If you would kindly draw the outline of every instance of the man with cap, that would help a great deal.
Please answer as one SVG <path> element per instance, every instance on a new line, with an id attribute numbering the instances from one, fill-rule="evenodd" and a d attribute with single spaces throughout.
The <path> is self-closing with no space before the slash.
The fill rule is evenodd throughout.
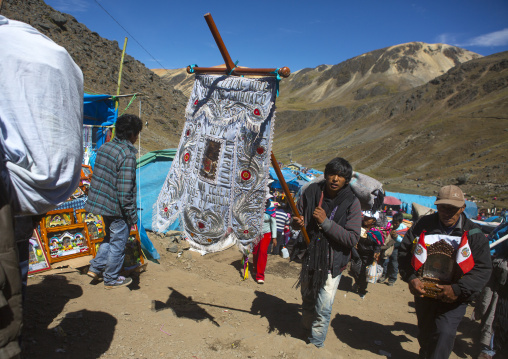
<path id="1" fill-rule="evenodd" d="M 467 305 L 480 293 L 490 277 L 492 267 L 488 241 L 478 226 L 468 219 L 463 213 L 466 206 L 463 192 L 458 186 L 449 185 L 441 188 L 436 199 L 437 212 L 423 217 L 408 230 L 401 244 L 398 256 L 400 275 L 408 284 L 410 292 L 414 295 L 416 312 L 419 332 L 418 339 L 420 346 L 419 358 L 448 358 L 453 349 L 457 328 L 465 313 Z M 434 243 L 440 242 L 442 239 L 455 249 L 451 257 L 454 261 L 453 272 L 449 274 L 453 279 L 450 284 L 435 285 L 438 291 L 435 298 L 427 297 L 421 277 L 421 267 L 424 267 L 427 256 L 427 248 Z"/>

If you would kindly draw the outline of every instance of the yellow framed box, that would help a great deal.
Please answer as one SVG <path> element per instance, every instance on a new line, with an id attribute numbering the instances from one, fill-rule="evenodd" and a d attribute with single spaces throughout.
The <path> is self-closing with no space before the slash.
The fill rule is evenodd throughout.
<path id="1" fill-rule="evenodd" d="M 98 241 L 102 241 L 106 234 L 104 220 L 102 216 L 93 214 L 94 213 L 87 212 L 83 209 L 79 209 L 81 210 L 76 210 L 76 215 L 77 223 L 86 223 L 90 242 Z"/>
<path id="2" fill-rule="evenodd" d="M 48 254 L 48 258 L 51 264 L 61 261 L 91 254 L 91 247 L 88 236 L 87 227 L 84 223 L 79 223 L 77 224 L 48 228 L 43 233 L 43 237 L 44 245 Z"/>

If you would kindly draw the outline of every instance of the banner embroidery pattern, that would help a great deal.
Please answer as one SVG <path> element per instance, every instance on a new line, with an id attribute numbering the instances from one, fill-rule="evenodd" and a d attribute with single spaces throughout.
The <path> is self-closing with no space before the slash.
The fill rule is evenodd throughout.
<path id="1" fill-rule="evenodd" d="M 261 236 L 262 222 L 267 185 L 275 112 L 276 78 L 253 79 L 212 75 L 196 75 L 194 87 L 186 109 L 186 120 L 176 156 L 154 207 L 153 216 L 153 230 L 162 232 L 179 218 L 181 227 L 193 248 L 203 253 L 220 251 L 236 243 L 244 253 L 248 253 Z"/>

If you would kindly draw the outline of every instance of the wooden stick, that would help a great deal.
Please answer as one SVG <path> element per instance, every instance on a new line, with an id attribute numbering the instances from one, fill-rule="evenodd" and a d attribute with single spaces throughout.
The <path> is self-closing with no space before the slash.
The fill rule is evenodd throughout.
<path id="1" fill-rule="evenodd" d="M 210 13 L 204 15 L 206 21 L 220 51 L 223 58 L 225 62 L 228 74 L 235 66 L 235 65 L 231 58 L 225 45 L 220 34 Z"/>
<path id="2" fill-rule="evenodd" d="M 229 75 L 229 74 L 236 75 L 248 75 L 271 76 L 276 76 L 276 71 L 282 77 L 287 78 L 291 74 L 289 67 L 278 68 L 257 68 L 237 67 L 232 70 L 234 71 L 228 71 L 227 69 L 220 67 L 200 67 L 196 66 L 192 68 L 189 65 L 187 68 L 187 73 L 211 73 Z"/>
<path id="3" fill-rule="evenodd" d="M 275 76 L 275 70 L 281 76 L 287 78 L 290 74 L 290 69 L 287 67 L 283 67 L 279 69 L 273 68 L 257 68 L 259 69 L 241 67 L 243 68 L 234 67 L 235 65 L 231 58 L 213 19 L 210 13 L 204 15 L 205 19 L 214 38 L 224 60 L 227 69 L 219 68 L 208 68 L 195 66 L 192 70 L 190 66 L 187 67 L 187 73 L 215 73 L 229 75 L 248 75 L 271 76 Z"/>
<path id="4" fill-rule="evenodd" d="M 271 162 L 274 169 L 276 173 L 283 190 L 293 211 L 294 215 L 300 217 L 300 215 L 293 198 L 286 183 L 274 154 L 271 151 Z M 306 228 L 303 226 L 301 229 L 303 237 L 307 245 L 311 244 L 307 233 Z"/>

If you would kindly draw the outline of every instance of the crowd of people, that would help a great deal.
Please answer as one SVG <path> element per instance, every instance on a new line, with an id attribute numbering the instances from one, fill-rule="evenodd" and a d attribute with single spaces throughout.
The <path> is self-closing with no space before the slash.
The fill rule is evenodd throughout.
<path id="1" fill-rule="evenodd" d="M 373 265 L 378 272 L 377 282 L 393 286 L 399 277 L 408 284 L 409 290 L 414 296 L 419 331 L 418 338 L 420 346 L 419 358 L 448 358 L 452 352 L 458 326 L 464 316 L 468 305 L 475 305 L 475 319 L 481 320 L 482 326 L 480 342 L 482 346 L 478 359 L 503 358 L 508 354 L 508 286 L 507 280 L 508 241 L 491 252 L 487 237 L 478 226 L 465 216 L 465 195 L 459 187 L 452 185 L 442 187 L 436 199 L 437 212 L 426 216 L 407 226 L 401 212 L 392 212 L 389 219 L 384 211 L 376 210 L 361 211 L 359 201 L 352 193 L 349 185 L 352 169 L 349 163 L 341 158 L 335 158 L 325 168 L 324 181 L 311 184 L 300 196 L 297 205 L 302 216 L 293 216 L 283 211 L 281 226 L 288 226 L 287 220 L 291 218 L 291 226 L 298 230 L 305 226 L 310 241 L 302 257 L 302 268 L 299 281 L 302 297 L 302 324 L 305 339 L 317 347 L 322 347 L 326 338 L 333 302 L 343 270 L 349 265 L 350 273 L 355 280 L 353 290 L 364 300 L 370 279 L 368 271 Z"/>

